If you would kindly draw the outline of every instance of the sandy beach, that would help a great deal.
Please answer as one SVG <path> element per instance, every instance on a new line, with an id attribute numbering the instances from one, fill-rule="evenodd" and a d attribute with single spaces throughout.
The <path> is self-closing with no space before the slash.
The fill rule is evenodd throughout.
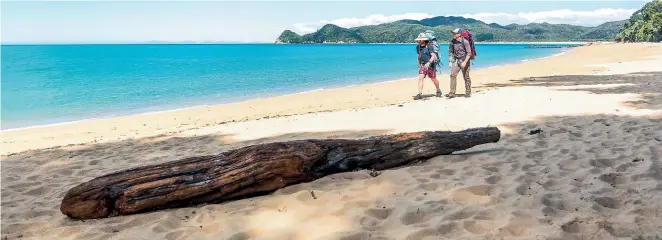
<path id="1" fill-rule="evenodd" d="M 422 101 L 411 100 L 416 91 L 416 81 L 412 79 L 307 93 L 236 103 L 8 131 L 2 131 L 1 239 L 497 239 L 662 239 L 662 85 L 662 44 L 610 44 L 606 43 L 575 48 L 562 55 L 515 64 L 472 71 L 474 96 L 450 99 L 429 97 Z M 59 212 L 60 200 L 70 188 L 101 175 L 133 167 L 170 161 L 192 156 L 215 154 L 238 147 L 267 142 L 315 138 L 356 138 L 412 131 L 459 130 L 490 125 L 502 130 L 502 140 L 412 165 L 384 171 L 374 177 L 365 171 L 336 174 L 313 181 L 284 188 L 268 195 L 218 204 L 168 210 L 96 220 L 76 221 L 67 218 Z M 444 94 L 448 92 L 448 70 L 440 77 Z M 432 95 L 434 90 L 430 81 L 426 80 L 425 93 Z M 460 78 L 457 93 L 465 92 Z M 530 134 L 533 129 L 541 129 L 542 133 Z"/>

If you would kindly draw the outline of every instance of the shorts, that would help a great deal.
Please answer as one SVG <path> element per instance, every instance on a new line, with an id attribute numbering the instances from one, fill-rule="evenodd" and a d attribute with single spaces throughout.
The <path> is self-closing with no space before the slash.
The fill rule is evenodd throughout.
<path id="1" fill-rule="evenodd" d="M 424 74 L 424 75 L 429 77 L 430 78 L 436 78 L 436 68 L 431 66 L 432 67 L 427 68 L 427 69 L 422 66 L 419 69 L 419 74 Z"/>

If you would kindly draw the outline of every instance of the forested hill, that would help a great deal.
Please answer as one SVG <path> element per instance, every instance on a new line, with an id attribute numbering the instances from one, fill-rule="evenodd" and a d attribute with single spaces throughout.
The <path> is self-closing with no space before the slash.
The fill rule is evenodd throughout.
<path id="1" fill-rule="evenodd" d="M 641 9 L 635 12 L 625 24 L 621 32 L 617 35 L 616 40 L 626 42 L 658 42 L 662 41 L 662 1 L 657 0 L 648 3 Z"/>
<path id="2" fill-rule="evenodd" d="M 377 25 L 371 25 L 352 28 L 344 28 L 329 23 L 315 32 L 301 35 L 286 29 L 275 42 L 280 43 L 411 43 L 419 33 L 429 29 L 435 31 L 439 39 L 450 39 L 450 30 L 457 28 L 467 29 L 471 31 L 476 41 L 485 42 L 532 42 L 555 41 L 585 41 L 602 40 L 613 41 L 627 20 L 606 23 L 593 27 L 587 27 L 562 24 L 534 23 L 524 25 L 512 24 L 503 26 L 495 23 L 489 24 L 475 19 L 459 17 L 445 17 L 442 16 L 420 20 L 403 20 Z"/>

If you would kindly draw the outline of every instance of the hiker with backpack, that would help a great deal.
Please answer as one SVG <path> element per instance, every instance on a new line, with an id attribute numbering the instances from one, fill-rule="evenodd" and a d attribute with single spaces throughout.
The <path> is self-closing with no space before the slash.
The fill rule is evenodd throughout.
<path id="1" fill-rule="evenodd" d="M 449 45 L 449 68 L 451 68 L 450 81 L 450 92 L 446 95 L 449 99 L 455 97 L 456 84 L 457 80 L 457 76 L 461 70 L 464 79 L 466 92 L 465 97 L 471 97 L 471 81 L 469 73 L 470 71 L 470 62 L 475 56 L 475 49 L 472 37 L 469 31 L 458 28 L 452 31 L 453 37 Z"/>
<path id="2" fill-rule="evenodd" d="M 436 95 L 437 97 L 441 97 L 442 93 L 439 87 L 439 83 L 436 77 L 436 67 L 439 58 L 438 49 L 435 53 L 435 49 L 430 42 L 431 38 L 425 33 L 420 33 L 416 39 L 414 40 L 418 42 L 416 47 L 418 58 L 419 73 L 418 80 L 418 93 L 413 100 L 418 100 L 423 98 L 422 96 L 423 82 L 425 77 L 427 76 L 431 79 L 437 90 Z"/>

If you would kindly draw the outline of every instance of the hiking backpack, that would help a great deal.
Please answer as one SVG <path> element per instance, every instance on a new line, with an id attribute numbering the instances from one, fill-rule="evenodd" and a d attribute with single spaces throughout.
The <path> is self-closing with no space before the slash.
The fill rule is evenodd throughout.
<path id="1" fill-rule="evenodd" d="M 438 67 L 442 66 L 441 65 L 440 50 L 440 49 L 438 41 L 437 41 L 435 37 L 435 39 L 431 41 L 432 47 L 433 45 L 434 52 L 436 55 L 435 65 L 439 68 L 436 69 L 442 69 Z"/>
<path id="2" fill-rule="evenodd" d="M 476 55 L 476 52 L 474 42 L 472 36 L 472 35 L 468 30 L 464 29 L 462 30 L 461 31 L 461 36 L 465 39 L 469 41 L 472 53 L 471 58 L 469 59 L 474 60 Z"/>
<path id="3" fill-rule="evenodd" d="M 436 37 L 434 35 L 434 31 L 430 30 L 426 30 L 425 32 L 428 36 L 430 38 L 430 42 L 432 45 L 437 58 L 435 62 L 435 64 L 437 67 L 437 69 L 442 69 L 440 68 L 441 64 L 440 51 L 440 46 L 438 42 Z"/>

